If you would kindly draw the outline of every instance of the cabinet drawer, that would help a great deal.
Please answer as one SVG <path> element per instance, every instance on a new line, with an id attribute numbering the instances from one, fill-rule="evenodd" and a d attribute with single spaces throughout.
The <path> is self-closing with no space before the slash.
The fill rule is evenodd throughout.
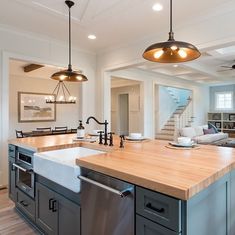
<path id="1" fill-rule="evenodd" d="M 158 224 L 146 219 L 142 217 L 137 215 L 136 218 L 136 235 L 179 235 L 182 233 L 178 233 L 168 229 Z"/>
<path id="2" fill-rule="evenodd" d="M 181 200 L 176 199 L 156 192 L 138 187 L 136 187 L 136 210 L 138 214 L 150 219 L 160 224 L 177 232 L 181 232 Z"/>
<path id="3" fill-rule="evenodd" d="M 22 192 L 19 190 L 17 190 L 17 195 L 16 206 L 28 216 L 31 220 L 35 221 L 35 201 L 30 198 L 30 197 L 26 195 Z"/>
<path id="4" fill-rule="evenodd" d="M 15 146 L 13 145 L 9 145 L 8 148 L 9 157 L 15 158 Z"/>

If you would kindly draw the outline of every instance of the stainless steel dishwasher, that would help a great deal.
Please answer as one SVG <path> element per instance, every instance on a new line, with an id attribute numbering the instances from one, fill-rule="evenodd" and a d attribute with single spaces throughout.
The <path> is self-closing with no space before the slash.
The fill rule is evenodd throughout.
<path id="1" fill-rule="evenodd" d="M 130 184 L 120 180 L 92 171 L 87 171 L 86 169 L 82 169 L 82 175 L 79 177 L 81 181 L 81 227 L 82 235 L 134 235 L 134 190 L 134 186 Z"/>

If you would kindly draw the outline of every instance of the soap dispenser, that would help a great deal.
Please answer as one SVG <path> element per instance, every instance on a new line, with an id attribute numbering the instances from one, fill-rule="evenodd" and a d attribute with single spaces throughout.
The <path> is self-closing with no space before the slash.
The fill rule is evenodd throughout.
<path id="1" fill-rule="evenodd" d="M 79 122 L 80 122 L 78 127 L 77 130 L 77 138 L 84 138 L 85 136 L 85 129 L 82 123 L 82 120 L 79 120 Z"/>

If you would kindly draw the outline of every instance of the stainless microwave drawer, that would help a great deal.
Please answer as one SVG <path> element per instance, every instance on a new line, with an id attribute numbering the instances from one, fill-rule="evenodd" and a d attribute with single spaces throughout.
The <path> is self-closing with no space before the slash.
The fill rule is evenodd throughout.
<path id="1" fill-rule="evenodd" d="M 27 215 L 31 220 L 35 221 L 35 201 L 25 194 L 19 190 L 17 190 L 17 196 L 16 205 L 18 209 L 19 209 Z"/>
<path id="2" fill-rule="evenodd" d="M 139 187 L 136 187 L 136 210 L 138 214 L 143 216 L 143 217 L 147 218 L 172 230 L 177 232 L 181 232 L 181 200 L 176 199 L 156 192 Z"/>

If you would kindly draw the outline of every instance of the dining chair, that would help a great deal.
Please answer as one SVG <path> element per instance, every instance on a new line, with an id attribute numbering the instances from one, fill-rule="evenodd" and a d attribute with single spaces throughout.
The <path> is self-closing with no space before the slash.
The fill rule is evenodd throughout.
<path id="1" fill-rule="evenodd" d="M 37 131 L 41 131 L 50 132 L 52 130 L 51 127 L 39 127 L 41 128 L 36 128 Z"/>
<path id="2" fill-rule="evenodd" d="M 67 126 L 62 126 L 60 127 L 55 127 L 55 130 L 62 131 L 66 130 L 67 132 L 68 128 Z"/>
<path id="3" fill-rule="evenodd" d="M 77 133 L 77 128 L 75 129 L 76 128 L 72 128 L 71 131 L 71 133 Z"/>
<path id="4" fill-rule="evenodd" d="M 56 129 L 52 130 L 52 134 L 63 134 L 67 133 L 68 127 L 64 126 L 65 127 L 56 127 L 54 128 Z"/>
<path id="5" fill-rule="evenodd" d="M 25 136 L 24 137 L 23 131 L 21 131 L 15 130 L 16 134 L 16 138 L 24 138 Z"/>

